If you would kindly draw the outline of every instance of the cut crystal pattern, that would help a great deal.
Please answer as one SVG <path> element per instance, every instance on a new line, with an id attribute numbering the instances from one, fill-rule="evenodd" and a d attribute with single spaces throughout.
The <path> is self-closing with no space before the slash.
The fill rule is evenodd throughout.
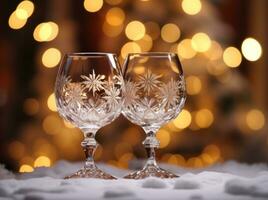
<path id="1" fill-rule="evenodd" d="M 70 77 L 60 76 L 56 83 L 57 103 L 61 115 L 68 120 L 72 122 L 79 127 L 83 127 L 88 126 L 89 123 L 91 127 L 101 127 L 109 123 L 119 115 L 121 110 L 122 98 L 121 89 L 123 86 L 123 80 L 122 76 L 115 75 L 111 78 L 107 76 L 108 82 L 105 78 L 105 75 L 96 74 L 93 69 L 92 73 L 87 76 L 81 75 L 82 82 L 73 82 Z"/>

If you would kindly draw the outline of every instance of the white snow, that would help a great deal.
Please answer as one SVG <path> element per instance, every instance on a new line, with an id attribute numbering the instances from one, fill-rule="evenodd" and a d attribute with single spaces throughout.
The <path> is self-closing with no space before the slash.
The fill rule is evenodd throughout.
<path id="1" fill-rule="evenodd" d="M 144 188 L 154 188 L 158 189 L 162 188 L 166 188 L 167 186 L 163 179 L 161 179 L 153 177 L 148 177 L 150 178 L 147 178 L 143 181 L 142 186 Z"/>
<path id="2" fill-rule="evenodd" d="M 72 200 L 77 199 L 81 200 L 110 199 L 125 199 L 129 200 L 158 199 L 203 200 L 249 200 L 268 199 L 268 167 L 264 164 L 253 165 L 241 164 L 232 161 L 210 167 L 205 169 L 193 170 L 166 165 L 161 166 L 181 176 L 175 179 L 162 179 L 151 177 L 141 180 L 130 180 L 121 178 L 130 171 L 122 170 L 103 164 L 99 167 L 118 177 L 118 180 L 82 179 L 61 179 L 65 176 L 75 171 L 81 167 L 81 163 L 71 163 L 64 161 L 60 161 L 50 168 L 37 168 L 33 173 L 13 174 L 0 165 L 0 199 L 33 200 Z"/>

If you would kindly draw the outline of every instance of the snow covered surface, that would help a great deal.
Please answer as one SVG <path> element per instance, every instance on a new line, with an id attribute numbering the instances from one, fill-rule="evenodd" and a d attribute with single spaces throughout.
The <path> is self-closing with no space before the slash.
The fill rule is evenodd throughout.
<path id="1" fill-rule="evenodd" d="M 47 199 L 60 200 L 66 200 L 83 199 L 87 200 L 94 199 L 125 199 L 129 200 L 156 199 L 178 199 L 182 200 L 186 199 L 193 200 L 233 200 L 268 199 L 268 168 L 266 164 L 251 165 L 241 164 L 231 161 L 200 170 L 191 170 L 169 165 L 161 165 L 171 171 L 177 173 L 181 177 L 174 179 L 165 180 L 153 177 L 142 180 L 128 180 L 120 178 L 128 172 L 128 171 L 118 169 L 105 165 L 98 165 L 103 169 L 119 178 L 118 180 L 82 179 L 73 179 L 65 180 L 61 178 L 75 171 L 81 167 L 81 163 L 69 163 L 65 161 L 61 161 L 50 168 L 38 168 L 32 173 L 19 174 L 15 175 L 6 170 L 1 164 L 0 167 L 0 199 L 6 199 L 43 200 Z"/>

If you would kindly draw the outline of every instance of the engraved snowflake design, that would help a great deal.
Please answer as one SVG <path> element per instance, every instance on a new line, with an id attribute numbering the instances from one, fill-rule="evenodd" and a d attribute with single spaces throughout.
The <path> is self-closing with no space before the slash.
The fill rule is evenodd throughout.
<path id="1" fill-rule="evenodd" d="M 139 97 L 138 97 L 137 93 L 139 88 L 138 88 L 137 84 L 130 81 L 125 81 L 124 92 L 125 93 L 124 96 L 124 103 L 126 107 L 133 105 Z"/>
<path id="2" fill-rule="evenodd" d="M 64 91 L 65 86 L 69 84 L 70 82 L 71 84 L 71 78 L 68 76 L 62 75 L 61 77 L 60 75 L 56 82 L 55 87 L 58 92 L 61 93 Z"/>
<path id="3" fill-rule="evenodd" d="M 162 87 L 159 88 L 161 94 L 161 98 L 164 103 L 164 105 L 168 107 L 172 106 L 176 106 L 177 103 L 179 99 L 179 83 L 173 80 L 173 78 L 171 78 L 171 79 L 167 84 L 163 84 Z"/>
<path id="4" fill-rule="evenodd" d="M 149 92 L 148 93 L 155 88 L 157 88 L 159 83 L 162 83 L 158 80 L 161 76 L 162 78 L 162 75 L 157 75 L 153 74 L 150 70 L 147 70 L 147 73 L 145 75 L 139 76 L 139 79 L 138 86 L 142 87 L 144 90 L 145 91 Z"/>
<path id="5" fill-rule="evenodd" d="M 118 89 L 113 85 L 112 85 L 108 88 L 110 89 L 105 89 L 105 96 L 104 94 L 103 99 L 105 99 L 109 105 L 111 105 L 112 108 L 117 105 L 118 105 L 119 101 L 122 98 L 118 95 L 120 95 L 120 90 Z"/>
<path id="6" fill-rule="evenodd" d="M 84 87 L 81 83 L 76 83 L 72 82 L 65 85 L 64 93 L 65 95 L 65 99 L 68 105 L 72 106 L 70 107 L 74 107 L 78 106 L 80 108 L 83 103 L 83 100 L 87 98 L 86 93 L 84 91 L 85 88 Z"/>
<path id="7" fill-rule="evenodd" d="M 91 75 L 90 73 L 89 76 L 81 75 L 81 78 L 84 80 L 83 83 L 85 85 L 85 89 L 89 89 L 87 90 L 90 91 L 92 90 L 93 94 L 94 97 L 96 91 L 100 91 L 100 90 L 104 89 L 104 85 L 106 84 L 104 80 L 105 78 L 105 76 L 103 75 L 99 75 L 99 74 L 96 76 L 94 69 Z"/>

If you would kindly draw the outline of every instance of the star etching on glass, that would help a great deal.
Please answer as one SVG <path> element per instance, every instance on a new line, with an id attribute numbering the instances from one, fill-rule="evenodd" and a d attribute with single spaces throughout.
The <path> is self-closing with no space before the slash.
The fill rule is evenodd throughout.
<path id="1" fill-rule="evenodd" d="M 124 104 L 126 107 L 131 106 L 135 104 L 137 99 L 139 98 L 137 94 L 138 90 L 138 87 L 136 83 L 132 82 L 127 80 L 126 82 L 125 80 L 125 86 L 123 88 L 124 94 L 125 92 L 124 97 Z"/>
<path id="2" fill-rule="evenodd" d="M 178 82 L 174 81 L 172 77 L 171 79 L 167 84 L 163 84 L 162 87 L 159 88 L 160 92 L 160 97 L 163 102 L 165 106 L 169 107 L 172 106 L 176 106 L 176 105 L 180 98 L 179 97 L 179 87 Z"/>
<path id="3" fill-rule="evenodd" d="M 105 99 L 110 106 L 113 107 L 117 105 L 118 105 L 119 102 L 117 102 L 121 99 L 120 94 L 120 90 L 113 85 L 110 85 L 109 89 L 105 89 L 105 96 L 104 94 L 103 99 Z"/>
<path id="4" fill-rule="evenodd" d="M 155 88 L 157 88 L 159 83 L 161 82 L 158 79 L 162 77 L 162 75 L 157 75 L 153 74 L 150 70 L 147 70 L 147 73 L 145 75 L 139 76 L 139 79 L 138 86 L 142 87 L 144 90 L 145 91 L 149 92 L 148 93 Z"/>
<path id="5" fill-rule="evenodd" d="M 81 75 L 81 78 L 84 80 L 83 83 L 85 85 L 85 89 L 89 89 L 87 90 L 90 91 L 92 90 L 93 94 L 93 96 L 95 96 L 95 92 L 104 89 L 104 85 L 106 84 L 104 80 L 105 79 L 105 75 L 99 75 L 98 73 L 97 77 L 94 70 L 93 69 L 92 73 L 87 76 L 83 75 Z"/>
<path id="6" fill-rule="evenodd" d="M 65 85 L 65 99 L 67 103 L 68 104 L 72 107 L 74 107 L 74 108 L 78 106 L 80 109 L 83 104 L 83 100 L 87 98 L 87 96 L 85 92 L 84 91 L 85 88 L 84 87 L 81 83 L 77 83 L 73 82 Z"/>

